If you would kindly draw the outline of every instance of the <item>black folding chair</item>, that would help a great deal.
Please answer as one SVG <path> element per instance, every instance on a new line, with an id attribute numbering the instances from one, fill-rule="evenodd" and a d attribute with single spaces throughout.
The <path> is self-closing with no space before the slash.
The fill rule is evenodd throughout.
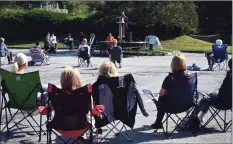
<path id="1" fill-rule="evenodd" d="M 88 131 L 90 130 L 90 142 L 91 144 L 93 140 L 92 136 L 93 134 L 92 125 L 92 119 L 90 123 L 87 120 L 86 115 L 90 112 L 91 112 L 92 107 L 91 102 L 91 93 L 92 89 L 90 84 L 87 85 L 78 89 L 71 91 L 66 91 L 58 88 L 52 84 L 48 84 L 48 91 L 49 93 L 47 119 L 47 142 L 48 144 L 52 144 L 52 141 L 51 136 L 53 132 L 63 143 L 67 143 L 73 140 L 74 140 L 73 143 L 79 143 L 83 140 L 82 136 Z M 51 113 L 53 109 L 55 113 L 55 114 L 52 120 L 51 117 Z M 61 136 L 64 136 L 68 138 L 68 140 L 64 140 Z"/>
<path id="2" fill-rule="evenodd" d="M 214 118 L 216 122 L 222 131 L 222 132 L 226 132 L 232 125 L 232 119 L 228 120 L 227 119 L 227 111 L 230 111 L 232 114 L 232 105 L 223 105 L 221 106 L 217 104 L 213 104 L 212 106 L 211 104 L 209 110 L 211 114 L 210 118 L 206 121 L 204 125 L 202 125 L 202 127 L 206 127 Z M 205 98 L 209 98 L 210 97 L 206 94 L 202 92 L 197 92 L 200 94 Z M 221 111 L 224 111 L 224 117 L 221 117 L 220 114 Z M 220 123 L 220 121 L 223 122 L 223 127 Z M 221 103 L 220 100 L 219 103 Z M 217 118 L 218 116 L 218 120 Z"/>
<path id="3" fill-rule="evenodd" d="M 2 84 L 2 100 L 1 109 L 3 109 L 5 109 L 6 123 L 5 127 L 0 131 L 4 131 L 6 127 L 7 128 L 7 132 L 14 127 L 16 127 L 22 132 L 24 131 L 18 125 L 23 122 L 22 121 L 26 120 L 33 130 L 39 137 L 39 141 L 41 140 L 42 122 L 42 115 L 40 115 L 40 123 L 38 124 L 36 120 L 33 118 L 32 114 L 37 110 L 39 110 L 40 114 L 42 114 L 43 106 L 42 106 L 45 101 L 40 81 L 39 71 L 27 73 L 25 74 L 17 74 L 10 72 L 7 71 L 3 69 L 0 69 L 0 73 L 2 78 L 1 86 Z M 41 93 L 41 103 L 39 107 L 37 101 L 37 96 L 39 90 Z M 15 123 L 16 115 L 20 113 L 23 117 L 22 119 L 16 122 Z M 17 109 L 17 110 L 12 116 L 12 113 L 11 109 Z M 9 126 L 12 121 L 14 122 L 14 125 L 10 127 Z M 2 113 L 3 111 L 1 110 L 0 119 L 1 121 L 2 119 Z M 8 119 L 8 110 L 10 115 L 10 119 Z M 35 129 L 35 127 L 39 127 L 39 131 Z M 37 125 L 35 126 L 32 125 L 32 122 L 33 122 Z M 28 119 L 29 117 L 34 121 L 31 121 Z M 6 94 L 7 92 L 8 98 L 7 100 Z M 28 132 L 27 132 L 27 134 L 33 134 Z"/>
<path id="4" fill-rule="evenodd" d="M 163 125 L 163 127 L 162 127 L 165 139 L 170 138 L 170 136 L 174 133 L 175 129 L 176 131 L 179 127 L 182 131 L 181 125 L 184 121 L 185 119 L 189 119 L 191 115 L 191 114 L 196 115 L 197 114 L 192 112 L 194 111 L 197 106 L 197 78 L 197 73 L 193 73 L 188 79 L 181 77 L 176 77 L 171 73 L 169 73 L 170 82 L 171 88 L 169 88 L 168 93 L 164 98 L 166 97 L 167 105 L 170 108 L 165 109 L 165 118 L 161 124 L 165 124 L 165 130 Z M 159 104 L 155 97 L 150 90 L 143 90 L 143 92 L 147 95 L 152 97 L 152 101 L 154 101 L 155 105 Z M 175 123 L 175 127 L 169 134 L 168 129 L 168 120 L 170 119 Z M 185 116 L 182 118 L 177 115 L 182 113 L 184 113 L 182 112 L 186 112 Z M 198 132 L 193 130 L 192 132 L 195 137 L 197 133 Z M 175 118 L 171 116 L 173 115 L 179 120 L 175 120 Z M 156 133 L 158 130 L 157 128 L 154 132 Z M 186 128 L 188 124 L 186 124 L 184 128 Z"/>
<path id="5" fill-rule="evenodd" d="M 122 103 L 127 103 L 127 95 L 129 91 L 130 83 L 121 85 L 119 79 L 124 78 L 122 77 L 115 77 L 109 78 L 101 76 L 100 76 L 97 81 L 97 82 L 93 84 L 93 97 L 95 104 L 105 105 L 105 109 L 102 113 L 102 118 L 97 117 L 93 117 L 95 118 L 95 126 L 98 130 L 99 129 L 103 128 L 105 126 L 107 127 L 109 131 L 103 136 L 99 137 L 99 134 L 97 129 L 97 135 L 96 142 L 101 142 L 105 140 L 109 135 L 111 133 L 115 134 L 116 138 L 121 135 L 129 142 L 133 142 L 132 134 L 133 126 L 135 121 L 133 121 L 132 125 L 126 124 L 126 123 L 122 118 L 122 117 L 126 117 L 131 113 L 135 112 L 136 114 L 137 106 L 137 102 L 135 102 L 135 106 L 131 109 L 129 113 L 125 110 L 123 105 L 119 105 Z M 117 109 L 121 109 L 120 111 L 124 113 L 123 116 L 119 116 L 119 117 L 115 114 L 111 113 L 112 109 L 111 107 L 114 107 L 115 112 L 119 110 Z M 115 101 L 107 104 L 101 103 L 104 102 L 99 100 L 103 98 L 100 98 L 99 96 L 100 92 L 102 96 L 106 97 L 105 100 L 108 101 Z M 127 133 L 123 133 L 123 130 L 127 131 L 125 132 Z"/>

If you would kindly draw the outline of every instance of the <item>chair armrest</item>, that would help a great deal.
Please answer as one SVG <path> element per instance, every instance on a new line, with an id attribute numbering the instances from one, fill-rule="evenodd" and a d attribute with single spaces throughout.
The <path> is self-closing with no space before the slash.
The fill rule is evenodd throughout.
<path id="1" fill-rule="evenodd" d="M 102 119 L 103 118 L 103 114 L 102 114 L 105 108 L 104 105 L 96 105 L 92 110 L 92 114 L 97 116 L 101 118 Z"/>
<path id="2" fill-rule="evenodd" d="M 198 91 L 198 94 L 200 94 L 205 98 L 210 98 L 210 96 L 203 92 Z"/>

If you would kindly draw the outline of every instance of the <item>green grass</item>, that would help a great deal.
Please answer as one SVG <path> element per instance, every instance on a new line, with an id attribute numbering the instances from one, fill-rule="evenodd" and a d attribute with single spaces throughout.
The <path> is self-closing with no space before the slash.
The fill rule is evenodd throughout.
<path id="1" fill-rule="evenodd" d="M 193 52 L 191 51 L 202 52 L 206 52 L 211 50 L 212 48 L 212 43 L 207 42 L 193 38 L 184 35 L 171 40 L 161 41 L 163 48 L 169 51 L 188 51 Z M 228 46 L 227 51 L 229 52 L 227 53 L 232 53 L 232 46 Z"/>
<path id="2" fill-rule="evenodd" d="M 205 52 L 210 51 L 212 47 L 212 43 L 207 42 L 193 38 L 184 35 L 171 40 L 161 41 L 162 47 L 163 45 L 164 50 L 146 50 L 140 51 L 140 54 L 151 55 L 159 55 L 163 54 L 167 52 L 175 51 L 192 52 Z M 35 42 L 33 41 L 23 41 L 25 42 L 20 41 L 22 42 L 6 42 L 8 47 L 25 48 L 29 48 L 33 46 Z M 63 48 L 64 46 L 64 44 L 60 42 L 58 42 L 58 48 Z M 227 53 L 232 53 L 232 46 L 228 46 L 227 51 L 229 52 Z M 42 47 L 43 45 L 43 41 L 41 41 L 40 43 Z M 135 52 L 133 51 L 132 51 L 133 53 Z"/>

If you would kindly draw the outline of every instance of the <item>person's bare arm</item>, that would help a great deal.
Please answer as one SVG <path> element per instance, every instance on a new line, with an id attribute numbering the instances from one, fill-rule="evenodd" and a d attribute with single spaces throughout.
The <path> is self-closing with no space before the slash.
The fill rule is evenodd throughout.
<path id="1" fill-rule="evenodd" d="M 161 97 L 165 95 L 166 95 L 167 91 L 166 89 L 161 88 L 160 93 L 159 97 L 160 95 Z"/>

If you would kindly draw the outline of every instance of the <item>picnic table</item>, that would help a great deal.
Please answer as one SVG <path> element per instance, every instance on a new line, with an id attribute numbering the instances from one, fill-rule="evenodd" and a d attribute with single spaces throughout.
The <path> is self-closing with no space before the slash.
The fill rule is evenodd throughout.
<path id="1" fill-rule="evenodd" d="M 123 50 L 129 50 L 130 53 L 131 48 L 124 48 L 123 44 L 124 45 L 131 44 L 133 45 L 136 45 L 137 54 L 139 57 L 139 52 L 143 47 L 144 46 L 150 43 L 143 41 L 139 41 L 137 42 L 118 42 L 119 45 L 123 47 Z M 108 43 L 112 43 L 112 41 L 100 41 L 97 43 L 101 44 Z"/>

